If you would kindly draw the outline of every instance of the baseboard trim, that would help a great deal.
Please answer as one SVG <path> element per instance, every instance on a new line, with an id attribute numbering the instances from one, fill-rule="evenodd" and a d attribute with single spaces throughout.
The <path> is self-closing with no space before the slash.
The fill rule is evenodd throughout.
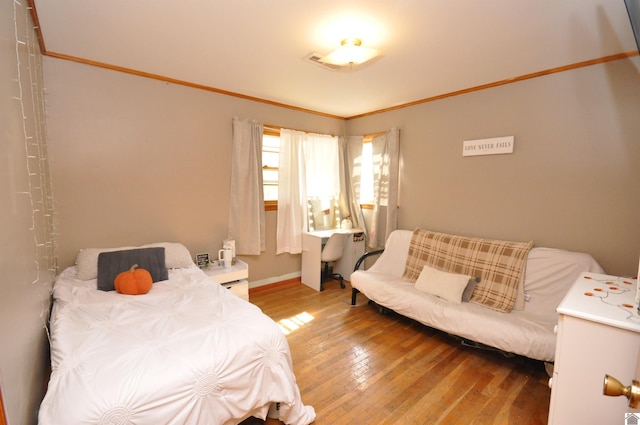
<path id="1" fill-rule="evenodd" d="M 284 287 L 288 287 L 301 284 L 301 277 L 299 276 L 293 278 L 255 287 L 249 289 L 249 293 L 250 295 L 258 292 L 262 292 L 268 290 L 276 289 Z"/>

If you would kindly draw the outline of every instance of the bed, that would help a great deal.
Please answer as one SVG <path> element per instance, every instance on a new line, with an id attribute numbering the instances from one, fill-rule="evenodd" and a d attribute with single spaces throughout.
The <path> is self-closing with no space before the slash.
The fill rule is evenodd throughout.
<path id="1" fill-rule="evenodd" d="M 94 249 L 80 251 L 76 265 L 66 269 L 57 277 L 54 287 L 50 334 L 52 371 L 47 391 L 39 412 L 39 425 L 109 424 L 136 425 L 187 424 L 236 424 L 251 416 L 263 419 L 278 406 L 277 418 L 287 424 L 306 425 L 316 420 L 314 408 L 303 405 L 294 374 L 288 344 L 280 328 L 257 307 L 237 297 L 215 283 L 195 265 L 183 245 L 165 245 L 167 279 L 154 282 L 150 291 L 143 295 L 126 295 L 98 288 L 96 257 L 106 250 Z M 183 262 L 176 263 L 177 256 L 169 253 L 182 252 Z M 130 248 L 126 247 L 108 251 L 124 252 Z"/>

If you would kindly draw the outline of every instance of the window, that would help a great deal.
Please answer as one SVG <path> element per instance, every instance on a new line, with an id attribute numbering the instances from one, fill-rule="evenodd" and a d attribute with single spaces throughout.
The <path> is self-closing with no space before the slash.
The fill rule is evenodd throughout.
<path id="1" fill-rule="evenodd" d="M 278 178 L 279 156 L 280 142 L 279 131 L 265 128 L 263 136 L 262 158 L 263 170 L 263 186 L 265 206 L 265 210 L 273 210 L 277 208 L 278 192 Z"/>
<path id="2" fill-rule="evenodd" d="M 280 134 L 279 129 L 265 126 L 263 136 L 262 160 L 263 168 L 263 184 L 265 207 L 267 211 L 277 209 L 278 191 L 278 175 L 280 143 Z M 373 201 L 374 197 L 373 192 L 373 180 L 374 182 L 373 170 L 372 139 L 374 135 L 369 135 L 364 138 L 361 167 L 360 202 L 362 208 L 372 208 Z"/>
<path id="3" fill-rule="evenodd" d="M 362 208 L 371 207 L 374 202 L 373 183 L 374 179 L 373 172 L 372 137 L 365 137 L 362 153 L 360 175 L 361 180 L 360 183 L 360 203 Z"/>

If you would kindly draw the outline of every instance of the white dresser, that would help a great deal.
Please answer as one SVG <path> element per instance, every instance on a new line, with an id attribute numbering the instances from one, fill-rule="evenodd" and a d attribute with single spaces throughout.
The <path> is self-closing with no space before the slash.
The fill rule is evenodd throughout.
<path id="1" fill-rule="evenodd" d="M 208 267 L 202 269 L 206 274 L 218 283 L 228 289 L 234 294 L 249 302 L 248 267 L 247 263 L 237 259 L 235 264 L 229 268 L 225 268 L 216 261 Z"/>
<path id="2" fill-rule="evenodd" d="M 557 342 L 553 375 L 550 381 L 551 397 L 549 424 L 557 425 L 578 424 L 616 425 L 625 423 L 625 413 L 639 412 L 640 410 L 630 408 L 626 397 L 609 397 L 602 394 L 605 374 L 613 376 L 626 385 L 631 385 L 633 379 L 639 379 L 637 369 L 640 358 L 640 319 L 634 299 L 637 281 L 632 279 L 585 272 L 574 284 L 558 308 Z"/>

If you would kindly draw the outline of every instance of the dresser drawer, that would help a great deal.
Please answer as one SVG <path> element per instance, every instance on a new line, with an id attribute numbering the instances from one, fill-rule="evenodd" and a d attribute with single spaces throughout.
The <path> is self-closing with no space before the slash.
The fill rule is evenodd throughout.
<path id="1" fill-rule="evenodd" d="M 225 283 L 221 285 L 231 291 L 233 294 L 249 302 L 248 288 L 249 290 L 248 284 L 248 280 L 244 279 Z"/>

